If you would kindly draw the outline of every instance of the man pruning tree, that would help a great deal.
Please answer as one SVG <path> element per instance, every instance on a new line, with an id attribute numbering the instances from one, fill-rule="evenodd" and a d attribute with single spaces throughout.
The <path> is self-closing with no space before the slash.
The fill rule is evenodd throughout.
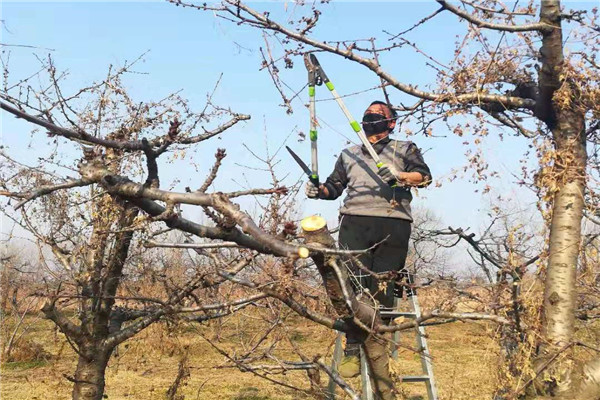
<path id="1" fill-rule="evenodd" d="M 374 100 L 364 113 L 362 126 L 368 140 L 384 164 L 381 168 L 377 167 L 364 145 L 350 147 L 343 150 L 326 182 L 318 187 L 309 180 L 305 187 L 307 198 L 331 200 L 337 199 L 347 188 L 347 195 L 340 211 L 341 217 L 339 236 L 340 247 L 351 250 L 372 249 L 358 257 L 363 265 L 375 273 L 397 271 L 398 275 L 393 285 L 380 285 L 378 280 L 360 273 L 357 267 L 353 266 L 354 272 L 361 277 L 360 283 L 384 307 L 394 307 L 394 297 L 402 297 L 403 285 L 401 281 L 407 277 L 405 269 L 412 219 L 410 203 L 412 199 L 411 186 L 427 186 L 431 181 L 431 172 L 416 145 L 412 142 L 392 140 L 389 136 L 396 124 L 396 112 L 383 102 Z M 344 356 L 339 368 L 340 374 L 345 377 L 354 377 L 360 372 L 359 359 L 359 341 L 349 335 Z M 409 287 L 406 294 L 411 295 L 413 290 Z M 388 184 L 397 181 L 394 185 Z"/>

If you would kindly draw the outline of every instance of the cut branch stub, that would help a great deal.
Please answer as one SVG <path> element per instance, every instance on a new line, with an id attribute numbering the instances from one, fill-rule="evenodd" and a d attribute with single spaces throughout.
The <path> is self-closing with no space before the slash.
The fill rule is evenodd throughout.
<path id="1" fill-rule="evenodd" d="M 317 244 L 326 247 L 335 247 L 335 242 L 327 228 L 326 220 L 320 216 L 314 215 L 304 218 L 301 222 L 301 226 L 307 243 Z"/>

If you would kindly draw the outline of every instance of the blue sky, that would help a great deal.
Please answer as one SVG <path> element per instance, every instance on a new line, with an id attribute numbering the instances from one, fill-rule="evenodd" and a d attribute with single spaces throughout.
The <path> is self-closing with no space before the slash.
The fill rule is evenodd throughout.
<path id="1" fill-rule="evenodd" d="M 67 92 L 104 77 L 109 64 L 119 65 L 149 50 L 143 61 L 136 69 L 147 74 L 128 76 L 125 80 L 134 98 L 141 100 L 158 99 L 179 89 L 200 110 L 222 71 L 223 78 L 214 99 L 215 103 L 252 116 L 252 120 L 229 131 L 220 139 L 204 142 L 194 156 L 202 170 L 181 174 L 184 165 L 162 165 L 164 187 L 171 179 L 180 178 L 179 190 L 186 186 L 195 186 L 204 179 L 217 147 L 227 147 L 228 154 L 223 171 L 215 186 L 215 190 L 234 190 L 244 173 L 249 181 L 268 183 L 268 175 L 244 169 L 236 163 L 257 166 L 241 144 L 245 144 L 259 153 L 264 152 L 266 142 L 273 151 L 291 134 L 287 143 L 309 162 L 309 143 L 297 141 L 297 130 L 306 132 L 308 128 L 308 110 L 302 105 L 308 100 L 304 92 L 294 104 L 294 114 L 290 116 L 279 106 L 281 100 L 267 73 L 259 70 L 261 59 L 258 47 L 264 43 L 259 31 L 216 19 L 212 14 L 178 7 L 162 2 L 85 2 L 35 3 L 19 1 L 2 3 L 2 19 L 6 22 L 1 36 L 3 44 L 23 44 L 49 48 L 58 68 L 69 70 L 71 75 L 65 87 Z M 481 194 L 482 185 L 476 186 L 464 179 L 448 182 L 452 169 L 465 165 L 463 138 L 456 137 L 442 125 L 437 125 L 434 134 L 440 138 L 411 137 L 424 150 L 435 179 L 442 179 L 443 187 L 422 190 L 412 204 L 433 210 L 443 221 L 442 226 L 479 227 L 482 223 L 491 198 Z M 315 36 L 321 39 L 336 40 L 377 36 L 385 39 L 382 31 L 399 32 L 437 8 L 433 1 L 405 2 L 333 2 L 326 6 Z M 519 174 L 519 161 L 527 142 L 522 138 L 508 138 L 501 142 L 493 131 L 484 146 L 490 165 L 500 172 L 502 178 L 490 181 L 495 195 L 500 194 L 524 207 L 532 205 L 535 199 L 528 191 L 518 188 L 512 173 Z M 441 60 L 451 59 L 455 36 L 464 28 L 451 13 L 442 13 L 429 26 L 433 28 L 416 30 L 412 37 L 426 50 L 438 54 Z M 341 94 L 352 93 L 375 86 L 380 82 L 362 67 L 330 55 L 321 55 L 320 60 Z M 424 58 L 405 49 L 382 55 L 382 64 L 402 81 L 423 85 L 430 81 L 434 74 L 424 66 Z M 2 143 L 25 161 L 35 153 L 44 153 L 44 140 L 31 142 L 30 127 L 2 112 Z M 327 176 L 346 140 L 331 129 L 321 127 L 319 140 L 321 176 Z M 44 55 L 46 50 L 4 46 L 11 51 L 10 66 L 13 81 L 35 71 L 35 54 Z M 356 141 L 341 112 L 332 100 L 317 103 L 317 113 L 337 131 Z M 300 214 L 322 213 L 334 226 L 339 202 L 303 201 Z M 285 152 L 279 152 L 278 171 L 290 185 L 303 174 Z M 370 101 L 384 97 L 377 91 L 345 98 L 352 113 L 358 118 Z M 296 59 L 296 68 L 282 72 L 282 77 L 291 87 L 299 89 L 305 84 L 306 74 L 300 59 Z M 284 2 L 251 2 L 257 9 L 269 9 L 273 18 L 284 16 Z M 318 88 L 317 99 L 330 99 L 327 90 Z M 391 97 L 395 103 L 408 100 L 392 90 Z M 403 141 L 406 136 L 401 132 L 394 136 Z"/>

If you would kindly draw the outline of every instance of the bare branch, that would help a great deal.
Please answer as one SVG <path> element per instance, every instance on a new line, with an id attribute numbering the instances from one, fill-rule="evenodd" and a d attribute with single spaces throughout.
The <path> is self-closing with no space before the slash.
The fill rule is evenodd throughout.
<path id="1" fill-rule="evenodd" d="M 192 312 L 215 310 L 251 303 L 258 300 L 268 297 L 268 295 L 263 293 L 258 294 L 241 299 L 225 303 L 215 304 L 210 304 L 197 307 L 184 307 L 177 310 L 177 312 L 185 313 Z"/>
<path id="2" fill-rule="evenodd" d="M 245 196 L 250 195 L 269 195 L 276 194 L 287 195 L 288 191 L 287 187 L 283 186 L 281 187 L 266 189 L 252 189 L 240 191 L 225 193 L 223 194 L 228 198 L 232 198 Z"/>
<path id="3" fill-rule="evenodd" d="M 229 121 L 221 125 L 215 129 L 207 131 L 203 134 L 198 135 L 186 138 L 182 138 L 177 141 L 178 144 L 194 144 L 211 138 L 222 133 L 237 124 L 238 122 L 251 119 L 250 115 L 242 114 L 234 114 L 233 118 Z"/>
<path id="4" fill-rule="evenodd" d="M 446 323 L 454 322 L 457 320 L 465 321 L 469 320 L 476 321 L 489 321 L 504 325 L 513 325 L 514 322 L 500 316 L 487 314 L 475 313 L 463 313 L 447 312 L 435 310 L 429 313 L 425 313 L 418 319 L 395 325 L 383 325 L 377 326 L 374 330 L 379 333 L 400 331 L 413 328 L 429 320 L 436 318 L 450 319 Z"/>
<path id="5" fill-rule="evenodd" d="M 59 328 L 68 338 L 76 343 L 80 343 L 82 334 L 81 328 L 69 320 L 61 311 L 57 310 L 54 304 L 54 301 L 49 301 L 43 306 L 41 310 L 47 318 L 54 322 Z"/>
<path id="6" fill-rule="evenodd" d="M 224 242 L 202 243 L 160 243 L 151 241 L 144 244 L 147 248 L 174 248 L 197 249 L 201 249 L 224 248 L 239 248 L 241 247 L 238 243 L 234 242 Z"/>
<path id="7" fill-rule="evenodd" d="M 330 376 L 337 385 L 349 395 L 351 399 L 356 400 L 360 400 L 361 396 L 357 394 L 357 393 L 336 371 L 326 365 L 319 359 L 314 362 L 318 368 L 322 370 Z"/>
<path id="8" fill-rule="evenodd" d="M 431 14 L 423 18 L 411 27 L 395 35 L 388 39 L 389 40 L 391 41 L 413 30 L 424 23 L 433 18 L 441 12 L 445 10 L 445 7 L 441 7 L 435 11 Z"/>
<path id="9" fill-rule="evenodd" d="M 128 150 L 132 151 L 133 150 L 141 151 L 144 147 L 142 141 L 123 141 L 99 138 L 82 131 L 77 132 L 72 130 L 60 127 L 46 120 L 31 115 L 14 107 L 3 101 L 0 101 L 0 108 L 14 115 L 18 118 L 21 118 L 36 125 L 46 128 L 50 133 L 58 135 L 68 139 L 89 144 L 95 144 L 110 148 Z"/>
<path id="10" fill-rule="evenodd" d="M 501 9 L 496 9 L 488 7 L 483 6 L 470 1 L 465 0 L 461 0 L 461 2 L 479 10 L 491 13 L 502 14 L 512 16 L 535 16 L 535 13 L 528 11 L 511 11 L 505 8 L 503 5 Z"/>
<path id="11" fill-rule="evenodd" d="M 81 130 L 76 131 L 58 126 L 51 122 L 29 114 L 12 106 L 4 101 L 0 101 L 0 108 L 16 116 L 34 124 L 45 128 L 51 133 L 61 136 L 68 139 L 86 144 L 94 144 L 109 148 L 118 149 L 129 151 L 143 151 L 146 146 L 142 140 L 131 140 L 131 141 L 107 139 L 92 135 Z M 235 114 L 233 119 L 211 131 L 207 131 L 203 134 L 177 140 L 176 143 L 183 144 L 194 144 L 208 139 L 225 131 L 240 121 L 250 119 L 250 116 L 242 114 Z M 166 138 L 157 138 L 149 141 L 149 145 L 156 146 L 163 142 Z"/>
<path id="12" fill-rule="evenodd" d="M 5 191 L 0 191 L 0 196 L 14 197 L 24 199 L 15 206 L 15 210 L 17 210 L 24 206 L 27 203 L 35 199 L 61 189 L 70 189 L 70 188 L 86 186 L 92 184 L 92 182 L 89 182 L 84 179 L 78 179 L 65 182 L 60 184 L 52 185 L 45 185 L 38 188 L 30 192 L 26 193 L 16 193 Z"/>
<path id="13" fill-rule="evenodd" d="M 219 148 L 215 155 L 215 162 L 209 174 L 205 180 L 203 184 L 197 191 L 202 193 L 206 192 L 206 191 L 216 178 L 216 176 L 224 158 L 226 157 L 226 150 Z"/>
<path id="14" fill-rule="evenodd" d="M 504 113 L 500 112 L 490 111 L 489 114 L 504 125 L 505 125 L 516 130 L 524 136 L 528 138 L 533 138 L 537 136 L 537 133 L 531 131 L 526 129 L 512 118 Z"/>

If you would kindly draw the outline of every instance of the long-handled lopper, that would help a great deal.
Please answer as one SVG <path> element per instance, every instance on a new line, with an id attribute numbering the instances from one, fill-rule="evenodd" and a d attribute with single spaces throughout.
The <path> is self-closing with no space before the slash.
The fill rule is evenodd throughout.
<path id="1" fill-rule="evenodd" d="M 311 182 L 317 187 L 319 186 L 318 165 L 317 140 L 318 135 L 317 131 L 317 127 L 315 103 L 315 85 L 321 85 L 322 81 L 309 57 L 309 53 L 304 55 L 304 60 L 308 73 L 308 83 L 309 105 L 310 120 L 309 135 L 311 142 L 311 172 L 309 175 Z M 297 162 L 302 162 L 289 148 L 288 149 Z"/>
<path id="2" fill-rule="evenodd" d="M 354 119 L 337 92 L 334 85 L 329 79 L 318 61 L 315 55 L 311 54 L 305 54 L 304 58 L 305 64 L 309 72 L 309 105 L 311 121 L 311 131 L 310 131 L 313 160 L 313 173 L 316 175 L 318 183 L 318 173 L 316 167 L 317 163 L 316 158 L 316 140 L 317 138 L 314 101 L 315 88 L 314 83 L 319 84 L 324 83 L 331 93 L 357 135 L 371 157 L 375 162 L 378 169 L 382 168 L 384 165 L 379 156 L 372 146 L 362 128 L 361 124 Z M 397 186 L 397 181 L 394 179 L 387 183 L 393 187 Z M 314 84 L 311 87 L 311 78 Z"/>

